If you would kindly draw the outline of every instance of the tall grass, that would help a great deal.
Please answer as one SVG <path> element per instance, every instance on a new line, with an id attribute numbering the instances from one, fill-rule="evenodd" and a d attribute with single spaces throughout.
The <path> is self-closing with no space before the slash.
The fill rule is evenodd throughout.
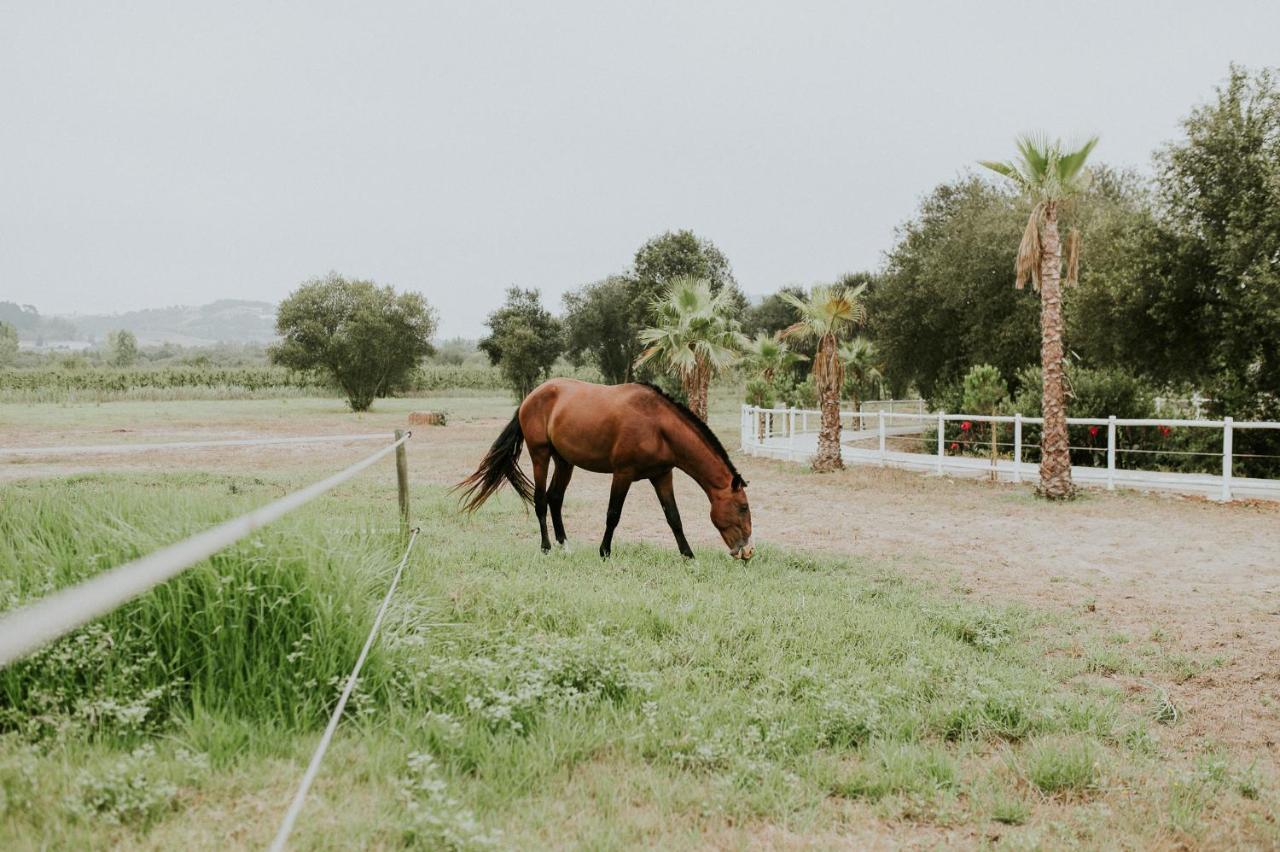
<path id="1" fill-rule="evenodd" d="M 265 721 L 283 728 L 303 728 L 321 720 L 331 699 L 335 679 L 348 670 L 368 630 L 371 606 L 388 559 L 387 538 L 339 527 L 315 515 L 255 534 L 85 629 L 0 674 L 0 728 L 39 737 L 78 727 L 92 734 L 127 734 L 160 729 L 175 716 L 211 711 Z M 11 608 L 182 538 L 279 493 L 262 482 L 200 475 L 169 478 L 163 485 L 93 476 L 13 486 L 4 489 L 0 514 L 0 607 Z M 366 669 L 365 687 L 373 690 L 380 679 L 379 657 Z"/>

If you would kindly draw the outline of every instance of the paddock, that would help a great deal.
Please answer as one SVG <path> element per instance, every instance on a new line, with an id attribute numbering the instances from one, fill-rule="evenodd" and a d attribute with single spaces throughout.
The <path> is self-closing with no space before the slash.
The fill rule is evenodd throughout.
<path id="1" fill-rule="evenodd" d="M 18 407 L 0 425 L 0 446 L 34 450 L 0 460 L 0 499 L 26 502 L 65 487 L 146 494 L 151 484 L 203 496 L 219 517 L 275 499 L 357 461 L 379 444 L 306 443 L 307 438 L 351 433 L 390 436 L 418 408 L 447 411 L 449 426 L 422 428 L 406 446 L 413 516 L 424 532 L 389 616 L 391 654 L 412 653 L 435 690 L 456 676 L 484 684 L 465 654 L 499 670 L 540 665 L 537 654 L 653 680 L 642 697 L 594 698 L 581 711 L 540 708 L 538 738 L 465 727 L 462 744 L 440 750 L 436 768 L 409 768 L 408 755 L 449 734 L 409 712 L 372 703 L 342 724 L 298 829 L 301 847 L 362 837 L 393 844 L 406 824 L 405 801 L 460 821 L 459 814 L 409 788 L 440 781 L 481 830 L 533 846 L 642 844 L 672 847 L 986 845 L 993 839 L 1053 846 L 1122 836 L 1134 844 L 1266 845 L 1280 758 L 1273 736 L 1280 722 L 1280 574 L 1280 508 L 1270 502 L 1220 503 L 1194 496 L 1097 489 L 1064 506 L 1037 501 L 1030 484 L 930 476 L 871 463 L 820 477 L 791 462 L 736 454 L 749 488 L 760 555 L 747 567 L 730 561 L 706 517 L 706 498 L 681 475 L 676 493 L 697 561 L 680 563 L 655 497 L 637 488 L 625 509 L 610 563 L 594 557 L 609 478 L 582 473 L 565 501 L 569 551 L 539 555 L 535 521 L 508 493 L 468 523 L 460 520 L 446 489 L 471 471 L 515 406 L 502 396 L 442 395 L 429 400 L 383 400 L 367 415 L 351 415 L 335 400 L 259 400 Z M 852 671 L 878 685 L 907 688 L 917 633 L 964 681 L 995 663 L 1023 677 L 1000 688 L 1102 707 L 1151 738 L 1150 757 L 1103 737 L 1094 748 L 1106 771 L 1076 792 L 1045 793 L 1033 785 L 1033 757 L 1087 734 L 1065 729 L 1024 740 L 978 734 L 955 743 L 929 736 L 904 745 L 867 743 L 791 753 L 768 738 L 807 718 L 789 691 L 830 681 L 846 700 Z M 184 728 L 184 745 L 211 756 L 212 768 L 176 780 L 176 800 L 145 819 L 102 828 L 116 844 L 204 848 L 267 845 L 317 741 L 315 727 L 235 751 Z M 371 615 L 388 578 L 398 534 L 393 470 L 388 459 L 265 535 L 269 548 L 313 536 L 322 553 L 364 541 L 376 566 L 359 581 Z M 27 793 L 55 813 L 82 783 L 9 737 L 0 763 L 49 769 L 47 784 Z M 1176 784 L 1201 777 L 1207 755 L 1225 762 L 1226 786 L 1195 788 L 1214 799 L 1190 816 L 1170 812 Z M 5 829 L 14 846 L 42 837 L 74 842 L 93 820 L 54 817 L 42 833 L 20 820 Z M 955 778 L 916 778 L 871 794 L 900 759 L 941 759 Z M 289 442 L 58 455 L 57 447 L 264 440 Z M 723 393 L 714 400 L 711 424 L 724 436 L 738 436 L 741 409 Z M 127 760 L 107 745 L 71 745 L 91 769 Z M 167 745 L 138 771 L 175 773 Z M 1176 709 L 1176 722 L 1149 716 L 1161 695 Z M 1012 801 L 1027 811 L 1010 824 L 992 816 Z M 912 712 L 940 713 L 957 699 L 945 696 Z M 1236 793 L 1256 773 L 1258 799 Z M 147 535 L 173 540 L 156 521 Z M 459 753 L 481 768 L 460 772 Z M 529 773 L 518 782 L 501 766 Z"/>

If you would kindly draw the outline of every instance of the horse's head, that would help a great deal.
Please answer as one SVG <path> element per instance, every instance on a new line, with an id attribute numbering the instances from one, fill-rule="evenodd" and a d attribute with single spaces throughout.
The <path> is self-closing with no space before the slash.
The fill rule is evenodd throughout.
<path id="1" fill-rule="evenodd" d="M 720 533 L 734 558 L 748 560 L 753 556 L 754 548 L 751 538 L 752 533 L 750 511 L 746 491 L 747 483 L 739 476 L 735 474 L 729 487 L 717 490 L 711 494 L 711 520 Z"/>

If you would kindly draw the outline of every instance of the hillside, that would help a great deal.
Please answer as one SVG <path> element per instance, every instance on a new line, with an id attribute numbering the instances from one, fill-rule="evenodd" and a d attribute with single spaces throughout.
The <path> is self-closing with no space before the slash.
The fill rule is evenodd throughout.
<path id="1" fill-rule="evenodd" d="M 107 332 L 119 329 L 131 330 L 143 345 L 167 342 L 183 345 L 202 345 L 220 342 L 237 343 L 264 343 L 274 340 L 275 304 L 259 301 L 224 299 L 200 306 L 179 306 L 133 311 L 110 315 L 94 314 L 59 316 L 43 316 L 32 306 L 0 302 L 0 319 L 14 323 L 23 339 L 102 339 Z"/>

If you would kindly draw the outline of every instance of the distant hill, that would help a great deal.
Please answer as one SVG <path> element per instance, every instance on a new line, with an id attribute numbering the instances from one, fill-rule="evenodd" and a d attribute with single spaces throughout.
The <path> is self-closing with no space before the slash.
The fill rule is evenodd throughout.
<path id="1" fill-rule="evenodd" d="M 220 342 L 237 343 L 266 343 L 275 339 L 275 304 L 259 301 L 224 299 L 200 306 L 178 306 L 142 310 L 110 315 L 73 315 L 62 318 L 74 324 L 80 335 L 100 339 L 109 331 L 123 329 L 134 333 L 142 346 L 167 342 L 189 346 L 196 346 Z"/>

